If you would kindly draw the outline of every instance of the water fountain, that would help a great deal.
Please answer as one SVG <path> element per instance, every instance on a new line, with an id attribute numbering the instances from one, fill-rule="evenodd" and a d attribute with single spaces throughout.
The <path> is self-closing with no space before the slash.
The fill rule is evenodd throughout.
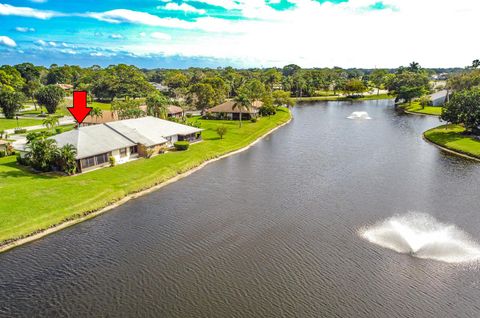
<path id="1" fill-rule="evenodd" d="M 355 111 L 357 112 L 353 112 L 349 117 L 346 118 L 350 119 L 354 119 L 363 120 L 368 119 L 366 120 L 372 119 L 367 112 L 361 111 Z"/>
<path id="2" fill-rule="evenodd" d="M 391 217 L 370 227 L 367 227 L 360 230 L 360 236 L 372 243 L 391 249 L 399 253 L 411 254 L 412 256 L 425 259 L 431 259 L 451 263 L 460 263 L 480 260 L 480 246 L 475 242 L 464 232 L 454 225 L 443 224 L 428 214 L 411 212 L 405 215 Z"/>

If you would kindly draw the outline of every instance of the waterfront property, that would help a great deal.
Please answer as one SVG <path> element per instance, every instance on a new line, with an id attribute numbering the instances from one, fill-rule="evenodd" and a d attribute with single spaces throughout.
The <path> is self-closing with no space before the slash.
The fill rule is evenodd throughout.
<path id="1" fill-rule="evenodd" d="M 167 108 L 167 116 L 170 118 L 182 118 L 184 115 L 184 111 L 181 107 L 174 105 L 168 105 Z M 143 112 L 147 113 L 147 111 L 148 107 L 145 105 L 143 105 L 139 107 Z"/>
<path id="2" fill-rule="evenodd" d="M 56 140 L 57 146 L 62 147 L 68 144 L 72 145 L 76 148 L 77 172 L 83 172 L 110 165 L 110 160 L 112 156 L 116 164 L 122 164 L 140 157 L 150 157 L 164 152 L 178 141 L 196 142 L 201 140 L 201 129 L 148 116 L 140 118 L 101 123 L 83 126 L 73 130 L 49 138 Z M 26 153 L 26 148 L 19 145 L 17 148 L 23 157 Z"/>
<path id="3" fill-rule="evenodd" d="M 241 113 L 242 119 L 247 120 L 258 116 L 259 110 L 263 105 L 263 102 L 259 101 L 254 101 L 249 109 L 244 108 L 246 107 L 236 106 L 235 101 L 231 100 L 223 103 L 207 110 L 207 113 L 212 115 L 220 119 L 239 120 Z"/>
<path id="4" fill-rule="evenodd" d="M 247 122 L 240 128 L 235 122 L 207 120 L 196 118 L 190 120 L 201 124 L 203 141 L 191 145 L 188 151 L 172 151 L 149 159 L 139 158 L 113 168 L 99 169 L 72 177 L 61 177 L 56 175 L 37 173 L 16 164 L 13 156 L 0 159 L 0 187 L 3 193 L 12 193 L 0 199 L 0 245 L 12 239 L 23 237 L 67 220 L 81 217 L 115 202 L 130 194 L 152 187 L 199 166 L 204 162 L 247 146 L 266 133 L 290 119 L 290 112 L 286 109 L 280 108 L 276 115 L 266 118 L 260 118 L 257 123 Z M 219 139 L 216 129 L 220 126 L 227 126 L 229 131 L 227 138 Z M 80 127 L 79 131 L 96 126 Z M 31 207 L 35 201 L 35 208 Z"/>

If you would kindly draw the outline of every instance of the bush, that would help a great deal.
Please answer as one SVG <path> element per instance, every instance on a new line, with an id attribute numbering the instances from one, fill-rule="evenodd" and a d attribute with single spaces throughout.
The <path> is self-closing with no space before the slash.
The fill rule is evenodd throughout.
<path id="1" fill-rule="evenodd" d="M 174 145 L 175 149 L 179 151 L 184 151 L 188 149 L 189 147 L 189 142 L 187 141 L 178 141 L 174 143 Z"/>
<path id="2" fill-rule="evenodd" d="M 14 130 L 14 133 L 17 134 L 23 134 L 27 132 L 27 129 L 22 128 L 18 128 Z"/>
<path id="3" fill-rule="evenodd" d="M 17 163 L 20 165 L 24 166 L 28 166 L 29 164 L 28 160 L 26 159 L 21 157 L 19 153 L 16 158 Z"/>
<path id="4" fill-rule="evenodd" d="M 187 113 L 186 116 L 187 118 L 191 118 L 192 117 L 192 113 Z"/>
<path id="5" fill-rule="evenodd" d="M 116 166 L 116 158 L 112 156 L 110 156 L 109 159 L 110 166 L 112 167 Z"/>
<path id="6" fill-rule="evenodd" d="M 255 117 L 253 117 L 249 120 L 253 123 L 256 123 L 257 122 L 257 118 Z"/>
<path id="7" fill-rule="evenodd" d="M 2 158 L 6 156 L 6 152 L 4 150 L 0 150 L 0 158 Z"/>
<path id="8" fill-rule="evenodd" d="M 58 134 L 62 133 L 63 131 L 63 129 L 58 127 L 56 128 L 55 129 L 55 133 Z"/>
<path id="9" fill-rule="evenodd" d="M 227 133 L 228 129 L 225 125 L 220 125 L 222 126 L 218 126 L 216 129 L 217 134 L 219 135 L 222 140 L 223 138 L 223 136 Z"/>
<path id="10" fill-rule="evenodd" d="M 276 108 L 273 106 L 262 106 L 259 110 L 259 114 L 262 116 L 268 116 L 275 115 L 276 113 Z"/>

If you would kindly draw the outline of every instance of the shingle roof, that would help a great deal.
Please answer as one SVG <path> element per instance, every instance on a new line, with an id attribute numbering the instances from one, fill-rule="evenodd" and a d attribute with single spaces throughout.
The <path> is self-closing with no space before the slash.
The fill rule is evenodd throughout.
<path id="1" fill-rule="evenodd" d="M 109 111 L 104 110 L 103 112 L 102 110 L 102 116 L 98 118 L 90 115 L 85 118 L 83 122 L 83 123 L 88 124 L 98 124 L 110 122 L 119 120 L 118 119 L 118 117 L 115 112 Z"/>
<path id="2" fill-rule="evenodd" d="M 181 107 L 174 105 L 169 105 L 168 108 L 168 113 L 170 114 L 174 114 L 183 113 L 183 109 Z"/>
<path id="3" fill-rule="evenodd" d="M 234 109 L 235 101 L 231 100 L 223 103 L 214 107 L 209 109 L 208 112 L 221 113 L 239 113 L 240 111 L 240 107 L 235 107 Z M 250 111 L 249 111 L 243 107 L 242 108 L 242 112 L 245 113 L 251 113 L 256 112 L 259 108 L 263 106 L 263 102 L 257 100 L 253 102 Z"/>
<path id="4" fill-rule="evenodd" d="M 57 135 L 50 137 L 56 141 L 58 147 L 61 147 L 67 144 L 73 145 L 77 151 L 76 159 L 80 159 L 100 154 L 106 153 L 111 151 L 136 145 L 134 142 L 119 134 L 107 126 L 105 125 L 95 125 L 93 126 L 87 126 L 76 129 Z"/>
<path id="5" fill-rule="evenodd" d="M 165 120 L 160 119 L 150 116 L 140 118 L 123 120 L 104 124 L 106 125 L 134 142 L 142 144 L 146 146 L 151 146 L 165 143 L 168 141 L 164 138 L 176 135 L 187 135 L 197 133 L 203 130 L 193 127 Z"/>

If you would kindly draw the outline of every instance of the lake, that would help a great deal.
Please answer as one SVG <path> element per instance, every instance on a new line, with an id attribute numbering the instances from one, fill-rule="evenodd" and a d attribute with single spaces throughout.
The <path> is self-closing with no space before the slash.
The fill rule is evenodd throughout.
<path id="1" fill-rule="evenodd" d="M 0 317 L 56 316 L 85 317 L 361 317 L 480 317 L 480 273 L 478 262 L 450 263 L 403 253 L 372 243 L 360 235 L 361 230 L 396 215 L 427 215 L 444 224 L 470 235 L 472 240 L 480 242 L 480 203 L 479 196 L 480 164 L 444 153 L 422 139 L 421 132 L 439 125 L 438 118 L 407 115 L 395 111 L 392 101 L 328 102 L 301 105 L 294 108 L 292 121 L 246 151 L 211 164 L 188 177 L 148 195 L 131 201 L 101 216 L 0 255 Z M 367 112 L 371 119 L 348 120 L 352 112 Z M 455 247 L 439 245 L 433 252 L 449 252 Z"/>

